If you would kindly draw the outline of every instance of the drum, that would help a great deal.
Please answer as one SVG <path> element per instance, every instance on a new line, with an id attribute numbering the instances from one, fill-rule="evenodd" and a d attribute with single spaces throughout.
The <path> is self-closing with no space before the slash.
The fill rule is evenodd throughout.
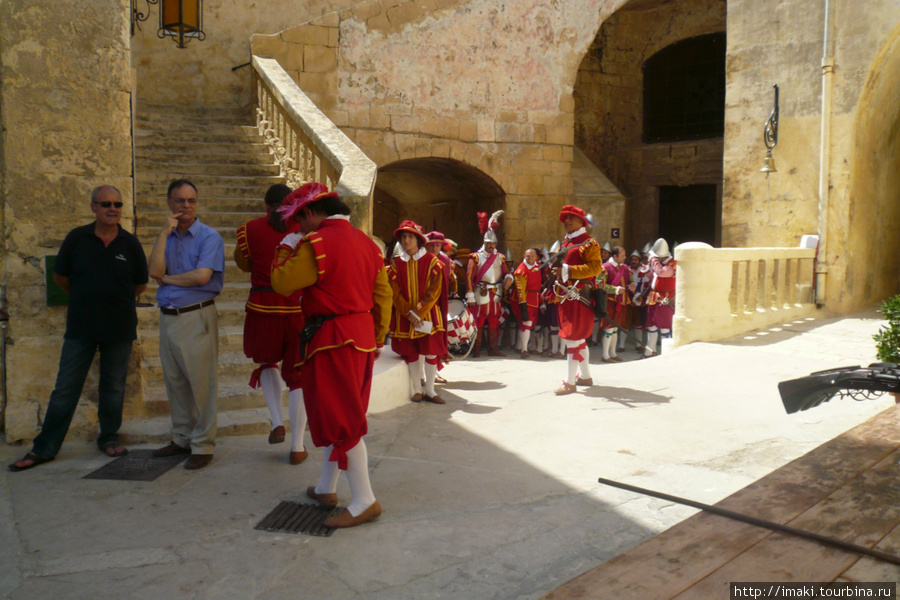
<path id="1" fill-rule="evenodd" d="M 474 345 L 476 333 L 475 320 L 464 301 L 457 299 L 452 299 L 448 301 L 447 329 L 448 349 L 451 356 L 457 359 L 463 359 L 467 357 Z"/>

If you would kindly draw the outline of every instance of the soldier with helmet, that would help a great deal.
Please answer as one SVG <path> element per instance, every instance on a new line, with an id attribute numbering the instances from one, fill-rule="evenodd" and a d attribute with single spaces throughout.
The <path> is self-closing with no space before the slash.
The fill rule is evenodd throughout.
<path id="1" fill-rule="evenodd" d="M 467 302 L 475 317 L 477 334 L 472 356 L 479 358 L 483 334 L 482 328 L 487 320 L 489 343 L 489 356 L 503 356 L 499 349 L 499 332 L 503 293 L 513 284 L 513 278 L 506 264 L 504 256 L 497 251 L 497 236 L 495 231 L 499 225 L 499 218 L 504 212 L 500 210 L 493 213 L 488 220 L 486 213 L 478 213 L 479 227 L 483 237 L 483 245 L 477 252 L 470 254 L 467 269 L 468 290 L 466 296 Z"/>
<path id="2" fill-rule="evenodd" d="M 647 307 L 647 320 L 646 324 L 648 341 L 642 358 L 648 358 L 657 355 L 656 348 L 658 337 L 670 338 L 674 313 L 676 272 L 676 262 L 670 253 L 667 242 L 663 238 L 659 238 L 654 244 L 649 253 L 649 261 L 651 277 L 650 290 L 646 303 Z"/>

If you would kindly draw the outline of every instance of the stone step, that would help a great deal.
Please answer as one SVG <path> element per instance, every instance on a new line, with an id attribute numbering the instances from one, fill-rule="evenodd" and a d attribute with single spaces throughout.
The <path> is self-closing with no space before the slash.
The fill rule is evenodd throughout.
<path id="1" fill-rule="evenodd" d="M 135 113 L 135 125 L 162 129 L 171 128 L 200 128 L 211 125 L 223 125 L 230 126 L 239 125 L 244 126 L 257 124 L 255 118 L 250 112 L 236 112 L 229 113 L 214 113 L 198 115 L 174 112 L 166 113 Z"/>
<path id="2" fill-rule="evenodd" d="M 274 157 L 267 146 L 260 144 L 251 144 L 251 150 L 241 151 L 222 151 L 218 145 L 212 145 L 199 151 L 187 151 L 176 155 L 171 153 L 171 148 L 162 147 L 157 149 L 135 148 L 135 157 L 138 167 L 153 166 L 163 163 L 171 165 L 198 164 L 242 165 L 247 164 L 269 165 L 274 164 Z"/>
<path id="3" fill-rule="evenodd" d="M 263 407 L 231 411 L 219 411 L 217 419 L 217 436 L 222 437 L 240 435 L 257 435 L 269 433 L 270 426 L 268 409 Z M 150 418 L 134 419 L 124 421 L 119 431 L 123 443 L 130 445 L 145 443 L 158 443 L 162 445 L 171 440 L 171 420 L 168 414 L 168 407 L 166 403 L 166 416 L 159 416 Z M 304 441 L 309 444 L 309 437 Z"/>
<path id="4" fill-rule="evenodd" d="M 243 324 L 237 326 L 219 327 L 219 352 L 243 352 Z M 159 330 L 157 328 L 139 330 L 141 349 L 142 354 L 146 356 L 158 356 L 159 350 Z"/>
<path id="5" fill-rule="evenodd" d="M 244 303 L 247 301 L 251 287 L 249 273 L 241 273 L 239 280 L 227 280 L 222 291 L 216 298 L 217 303 L 225 302 L 226 303 Z M 145 293 L 146 297 L 152 300 L 155 306 L 156 291 L 158 287 L 152 279 Z"/>
<path id="6" fill-rule="evenodd" d="M 247 220 L 265 216 L 264 194 L 259 197 L 217 198 L 203 197 L 200 201 L 203 207 L 203 212 L 206 213 L 209 206 L 217 211 L 228 213 L 244 213 L 248 214 Z M 164 196 L 146 197 L 139 196 L 136 200 L 136 205 L 140 215 L 155 214 L 152 218 L 156 218 L 155 213 L 165 213 L 169 212 L 167 201 Z"/>
<path id="7" fill-rule="evenodd" d="M 254 109 L 250 107 L 243 108 L 178 105 L 173 105 L 149 102 L 140 99 L 136 101 L 135 113 L 137 118 L 148 116 L 161 119 L 182 118 L 219 118 L 228 119 L 232 121 L 247 118 L 254 113 Z"/>
<path id="8" fill-rule="evenodd" d="M 148 244 L 151 249 L 161 228 L 161 223 L 151 222 L 153 224 L 140 225 L 136 228 L 135 235 L 140 239 L 146 250 Z M 210 226 L 214 229 L 222 236 L 224 242 L 233 246 L 236 242 L 236 228 L 245 221 L 236 221 L 233 225 L 223 224 L 216 226 Z M 206 216 L 201 214 L 201 218 L 206 224 Z M 226 259 L 233 255 L 226 252 Z"/>
<path id="9" fill-rule="evenodd" d="M 212 155 L 225 153 L 232 154 L 262 154 L 270 152 L 269 146 L 260 141 L 210 142 L 188 140 L 177 143 L 178 157 L 192 158 L 196 156 Z M 159 152 L 171 155 L 174 147 L 171 142 L 157 140 L 151 137 L 146 137 L 135 141 L 135 154 L 139 157 L 146 153 L 154 153 Z"/>
<path id="10" fill-rule="evenodd" d="M 263 216 L 258 212 L 214 212 L 210 210 L 210 205 L 206 205 L 198 215 L 202 223 L 214 228 L 225 227 L 232 227 L 236 228 L 247 221 Z M 157 229 L 162 226 L 169 211 L 154 208 L 153 210 L 146 209 L 141 211 L 141 225 L 149 225 L 152 223 Z M 143 239 L 139 233 L 139 238 Z"/>
<path id="11" fill-rule="evenodd" d="M 247 141 L 262 141 L 263 139 L 255 125 L 242 125 L 221 123 L 168 125 L 153 123 L 149 123 L 136 120 L 134 134 L 136 145 L 141 140 L 145 139 L 172 140 L 178 142 L 189 140 L 230 139 L 236 142 Z"/>
<path id="12" fill-rule="evenodd" d="M 193 163 L 176 162 L 140 161 L 137 166 L 143 175 L 155 179 L 161 177 L 168 178 L 174 175 L 190 178 L 200 176 L 258 177 L 263 176 L 278 176 L 280 172 L 280 167 L 270 161 L 266 164 L 261 162 L 242 164 L 198 163 L 195 159 Z"/>
<path id="13" fill-rule="evenodd" d="M 284 177 L 273 177 L 264 182 L 250 183 L 242 181 L 213 183 L 207 182 L 203 185 L 192 179 L 198 189 L 198 193 L 201 205 L 205 203 L 207 198 L 230 198 L 234 199 L 257 198 L 262 199 L 270 186 L 277 183 L 285 183 Z M 138 198 L 152 198 L 165 200 L 169 182 L 176 177 L 168 177 L 163 181 L 137 182 L 135 191 Z"/>
<path id="14" fill-rule="evenodd" d="M 218 327 L 222 328 L 243 326 L 245 315 L 245 310 L 246 298 L 242 301 L 228 301 L 216 302 L 218 317 Z M 154 306 L 152 307 L 139 307 L 137 311 L 138 317 L 138 327 L 141 331 L 158 329 L 159 325 L 159 318 L 160 314 L 159 309 Z"/>

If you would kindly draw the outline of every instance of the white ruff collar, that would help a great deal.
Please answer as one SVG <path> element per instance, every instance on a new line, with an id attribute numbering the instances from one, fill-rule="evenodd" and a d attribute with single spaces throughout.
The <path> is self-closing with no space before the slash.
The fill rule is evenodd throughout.
<path id="1" fill-rule="evenodd" d="M 349 222 L 350 220 L 350 215 L 336 214 L 326 217 L 326 221 L 328 219 L 340 219 L 345 220 Z"/>
<path id="2" fill-rule="evenodd" d="M 571 239 L 579 236 L 586 233 L 586 229 L 585 227 L 581 227 L 581 228 L 575 231 L 576 232 L 569 233 L 564 236 L 568 239 Z"/>
<path id="3" fill-rule="evenodd" d="M 536 261 L 534 265 L 533 266 L 529 266 L 524 260 L 521 265 L 524 265 L 526 269 L 533 271 L 539 270 L 540 268 L 540 263 Z"/>
<path id="4" fill-rule="evenodd" d="M 407 254 L 405 250 L 401 250 L 399 257 L 405 262 L 408 262 L 413 259 L 418 260 L 422 258 L 427 251 L 424 247 L 418 250 L 415 254 L 411 256 Z"/>

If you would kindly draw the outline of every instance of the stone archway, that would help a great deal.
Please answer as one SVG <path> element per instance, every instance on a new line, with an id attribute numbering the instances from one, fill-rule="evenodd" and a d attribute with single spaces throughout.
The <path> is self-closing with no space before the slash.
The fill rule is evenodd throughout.
<path id="1" fill-rule="evenodd" d="M 844 312 L 900 292 L 900 238 L 896 235 L 900 227 L 900 26 L 897 25 L 872 63 L 856 110 L 855 139 L 850 166 L 849 198 L 847 207 L 834 206 L 828 211 L 828 256 L 842 256 L 840 264 L 844 265 L 844 273 L 830 271 L 827 285 L 828 297 L 837 301 L 836 311 Z"/>
<path id="2" fill-rule="evenodd" d="M 505 208 L 505 192 L 493 179 L 482 171 L 462 162 L 451 159 L 429 157 L 397 161 L 379 168 L 374 195 L 373 218 L 373 233 L 392 247 L 393 232 L 402 219 L 412 219 L 429 231 L 436 229 L 458 243 L 460 247 L 477 248 L 481 242 L 477 226 L 476 212 L 490 212 Z"/>

